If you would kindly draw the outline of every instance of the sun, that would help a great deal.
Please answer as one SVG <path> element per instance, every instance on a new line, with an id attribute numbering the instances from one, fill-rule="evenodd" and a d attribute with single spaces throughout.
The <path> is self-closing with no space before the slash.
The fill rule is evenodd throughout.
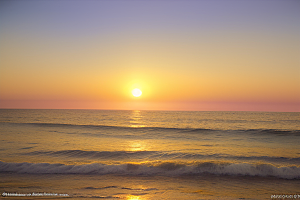
<path id="1" fill-rule="evenodd" d="M 140 89 L 136 88 L 132 90 L 132 94 L 134 97 L 138 97 L 142 95 L 142 91 Z"/>

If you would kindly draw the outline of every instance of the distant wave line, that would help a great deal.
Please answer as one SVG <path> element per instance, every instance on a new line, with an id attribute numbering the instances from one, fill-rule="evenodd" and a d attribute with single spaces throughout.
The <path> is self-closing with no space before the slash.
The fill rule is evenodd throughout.
<path id="1" fill-rule="evenodd" d="M 66 127 L 68 126 L 73 127 L 77 127 L 96 128 L 102 128 L 129 129 L 131 130 L 136 129 L 156 129 L 177 130 L 181 131 L 180 130 L 184 131 L 185 130 L 190 131 L 188 130 L 197 131 L 214 131 L 214 129 L 193 128 L 180 128 L 162 127 L 154 127 L 150 126 L 146 127 L 130 126 L 118 126 L 102 125 L 84 124 L 70 124 L 52 123 L 22 123 L 4 122 L 0 122 L 1 123 L 17 124 L 22 125 L 33 125 L 38 126 L 57 127 Z"/>
<path id="2" fill-rule="evenodd" d="M 300 136 L 300 130 L 292 130 L 270 129 L 236 129 L 232 130 L 224 129 L 226 130 L 216 129 L 194 128 L 182 128 L 160 127 L 154 127 L 150 126 L 142 127 L 120 126 L 99 125 L 87 124 L 72 124 L 50 123 L 20 123 L 4 122 L 0 122 L 1 123 L 15 124 L 24 125 L 45 126 L 46 127 L 79 127 L 95 129 L 109 129 L 140 130 L 166 130 L 182 132 L 189 133 L 194 133 L 203 132 L 201 133 L 216 131 L 227 131 L 242 132 L 254 134 L 266 134 L 287 135 L 291 135 Z"/>

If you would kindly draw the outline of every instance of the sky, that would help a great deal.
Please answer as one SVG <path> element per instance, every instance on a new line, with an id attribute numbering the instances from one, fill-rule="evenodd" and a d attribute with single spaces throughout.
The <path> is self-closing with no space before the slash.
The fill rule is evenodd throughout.
<path id="1" fill-rule="evenodd" d="M 153 0 L 64 0 L 58 1 L 42 0 L 1 0 L 0 5 L 0 108 L 57 109 L 107 109 L 130 110 L 186 110 L 209 111 L 255 111 L 300 112 L 300 1 L 296 0 Z M 130 93 L 136 87 L 142 91 L 141 97 L 135 97 Z"/>

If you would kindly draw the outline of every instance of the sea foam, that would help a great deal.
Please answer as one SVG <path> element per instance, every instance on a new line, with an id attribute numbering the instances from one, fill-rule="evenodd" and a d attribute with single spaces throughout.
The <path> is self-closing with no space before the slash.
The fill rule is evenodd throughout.
<path id="1" fill-rule="evenodd" d="M 0 161 L 0 172 L 10 172 L 19 173 L 40 174 L 38 173 L 47 174 L 96 174 L 103 175 L 107 174 L 130 175 L 162 175 L 171 176 L 194 175 L 208 174 L 219 175 L 248 176 L 255 176 L 262 177 L 269 176 L 287 179 L 300 179 L 300 168 L 295 166 L 283 167 L 279 167 L 269 164 L 260 164 L 238 163 L 221 163 L 205 162 L 194 165 L 188 165 L 171 162 L 166 162 L 158 164 L 149 165 L 145 164 L 131 164 L 107 165 L 96 163 L 91 164 L 75 165 L 40 163 L 9 163 Z"/>

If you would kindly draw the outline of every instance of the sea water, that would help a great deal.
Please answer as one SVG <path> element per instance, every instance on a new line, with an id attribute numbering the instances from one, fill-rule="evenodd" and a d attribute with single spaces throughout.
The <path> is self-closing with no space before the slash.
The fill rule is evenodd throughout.
<path id="1" fill-rule="evenodd" d="M 136 111 L 80 110 L 26 110 L 0 109 L 0 191 L 2 196 L 6 198 L 37 199 L 59 198 L 90 199 L 161 199 L 253 199 L 288 198 L 300 199 L 300 113 L 250 112 L 186 112 L 164 111 Z"/>

